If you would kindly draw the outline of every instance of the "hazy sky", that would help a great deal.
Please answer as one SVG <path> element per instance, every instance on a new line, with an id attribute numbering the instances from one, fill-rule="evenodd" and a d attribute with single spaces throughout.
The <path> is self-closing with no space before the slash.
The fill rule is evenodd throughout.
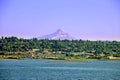
<path id="1" fill-rule="evenodd" d="M 80 35 L 81 39 L 92 39 L 96 40 L 100 39 L 111 40 L 120 40 L 120 0 L 0 0 L 0 36 L 14 36 L 26 38 L 38 37 L 42 35 L 49 34 L 54 32 L 58 29 L 60 28 L 69 33 L 75 34 L 76 35 Z"/>

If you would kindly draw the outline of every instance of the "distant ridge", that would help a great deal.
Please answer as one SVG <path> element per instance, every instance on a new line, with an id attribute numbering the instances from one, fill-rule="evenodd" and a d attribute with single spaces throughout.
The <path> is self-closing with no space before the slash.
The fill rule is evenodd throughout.
<path id="1" fill-rule="evenodd" d="M 59 40 L 57 39 L 63 40 L 67 39 L 68 40 L 73 40 L 71 39 L 75 40 L 76 38 L 68 33 L 64 32 L 64 30 L 60 29 L 57 30 L 57 31 L 51 34 L 46 35 L 38 37 L 38 39 L 46 39 L 55 40 Z"/>

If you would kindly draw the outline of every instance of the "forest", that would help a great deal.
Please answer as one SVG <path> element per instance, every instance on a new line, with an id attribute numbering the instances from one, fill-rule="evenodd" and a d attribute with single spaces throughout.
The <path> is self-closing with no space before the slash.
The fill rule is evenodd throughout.
<path id="1" fill-rule="evenodd" d="M 120 57 L 120 41 L 98 41 L 82 40 L 51 40 L 45 39 L 39 40 L 36 38 L 28 39 L 18 38 L 13 36 L 11 37 L 1 37 L 0 40 L 0 58 L 2 58 L 8 56 L 10 56 L 6 58 L 12 58 L 14 56 L 16 58 L 21 57 L 25 58 L 26 57 L 43 58 L 43 56 L 47 55 L 47 57 L 53 55 L 51 56 L 57 55 L 57 57 L 61 57 L 62 54 L 62 57 L 74 57 L 79 58 L 83 57 L 90 58 L 95 58 L 99 59 L 104 58 L 108 58 L 108 56 L 116 57 Z"/>

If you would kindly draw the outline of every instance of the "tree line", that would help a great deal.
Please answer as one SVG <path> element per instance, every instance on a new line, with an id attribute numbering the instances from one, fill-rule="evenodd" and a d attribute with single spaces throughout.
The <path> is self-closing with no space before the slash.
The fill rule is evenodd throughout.
<path id="1" fill-rule="evenodd" d="M 18 38 L 13 36 L 11 37 L 1 37 L 0 40 L 0 55 L 4 55 L 7 52 L 24 52 L 29 51 L 35 49 L 39 49 L 39 52 L 44 52 L 42 51 L 47 50 L 51 52 L 56 52 L 60 51 L 66 53 L 82 52 L 89 53 L 93 53 L 94 55 L 98 55 L 102 54 L 106 55 L 110 55 L 118 57 L 120 57 L 120 42 L 118 41 L 97 41 L 81 40 L 51 40 L 45 39 L 39 40 L 36 38 L 28 39 Z"/>

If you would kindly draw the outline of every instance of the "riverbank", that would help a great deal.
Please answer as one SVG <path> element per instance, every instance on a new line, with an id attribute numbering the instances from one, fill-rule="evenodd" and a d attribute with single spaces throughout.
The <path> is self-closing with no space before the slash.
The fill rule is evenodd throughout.
<path id="1" fill-rule="evenodd" d="M 116 57 L 110 56 L 107 58 L 110 60 L 120 60 L 120 57 Z"/>
<path id="2" fill-rule="evenodd" d="M 3 55 L 1 56 L 0 54 L 0 60 L 6 59 L 10 60 L 8 59 L 12 59 L 15 60 L 13 59 L 18 60 L 22 58 L 18 56 L 13 55 L 15 56 L 12 55 L 11 57 L 11 55 L 7 56 Z"/>
<path id="3" fill-rule="evenodd" d="M 40 58 L 30 57 L 30 59 L 44 59 L 57 60 L 62 60 L 75 61 L 80 61 L 93 60 L 120 60 L 120 57 L 114 57 L 110 56 L 107 58 L 103 58 L 99 59 L 95 58 L 91 58 L 79 57 L 73 57 L 70 56 L 66 57 L 48 57 Z M 19 60 L 24 59 L 29 57 L 27 57 L 13 56 L 1 56 L 0 54 L 0 60 L 6 60 L 4 59 L 11 60 Z"/>

